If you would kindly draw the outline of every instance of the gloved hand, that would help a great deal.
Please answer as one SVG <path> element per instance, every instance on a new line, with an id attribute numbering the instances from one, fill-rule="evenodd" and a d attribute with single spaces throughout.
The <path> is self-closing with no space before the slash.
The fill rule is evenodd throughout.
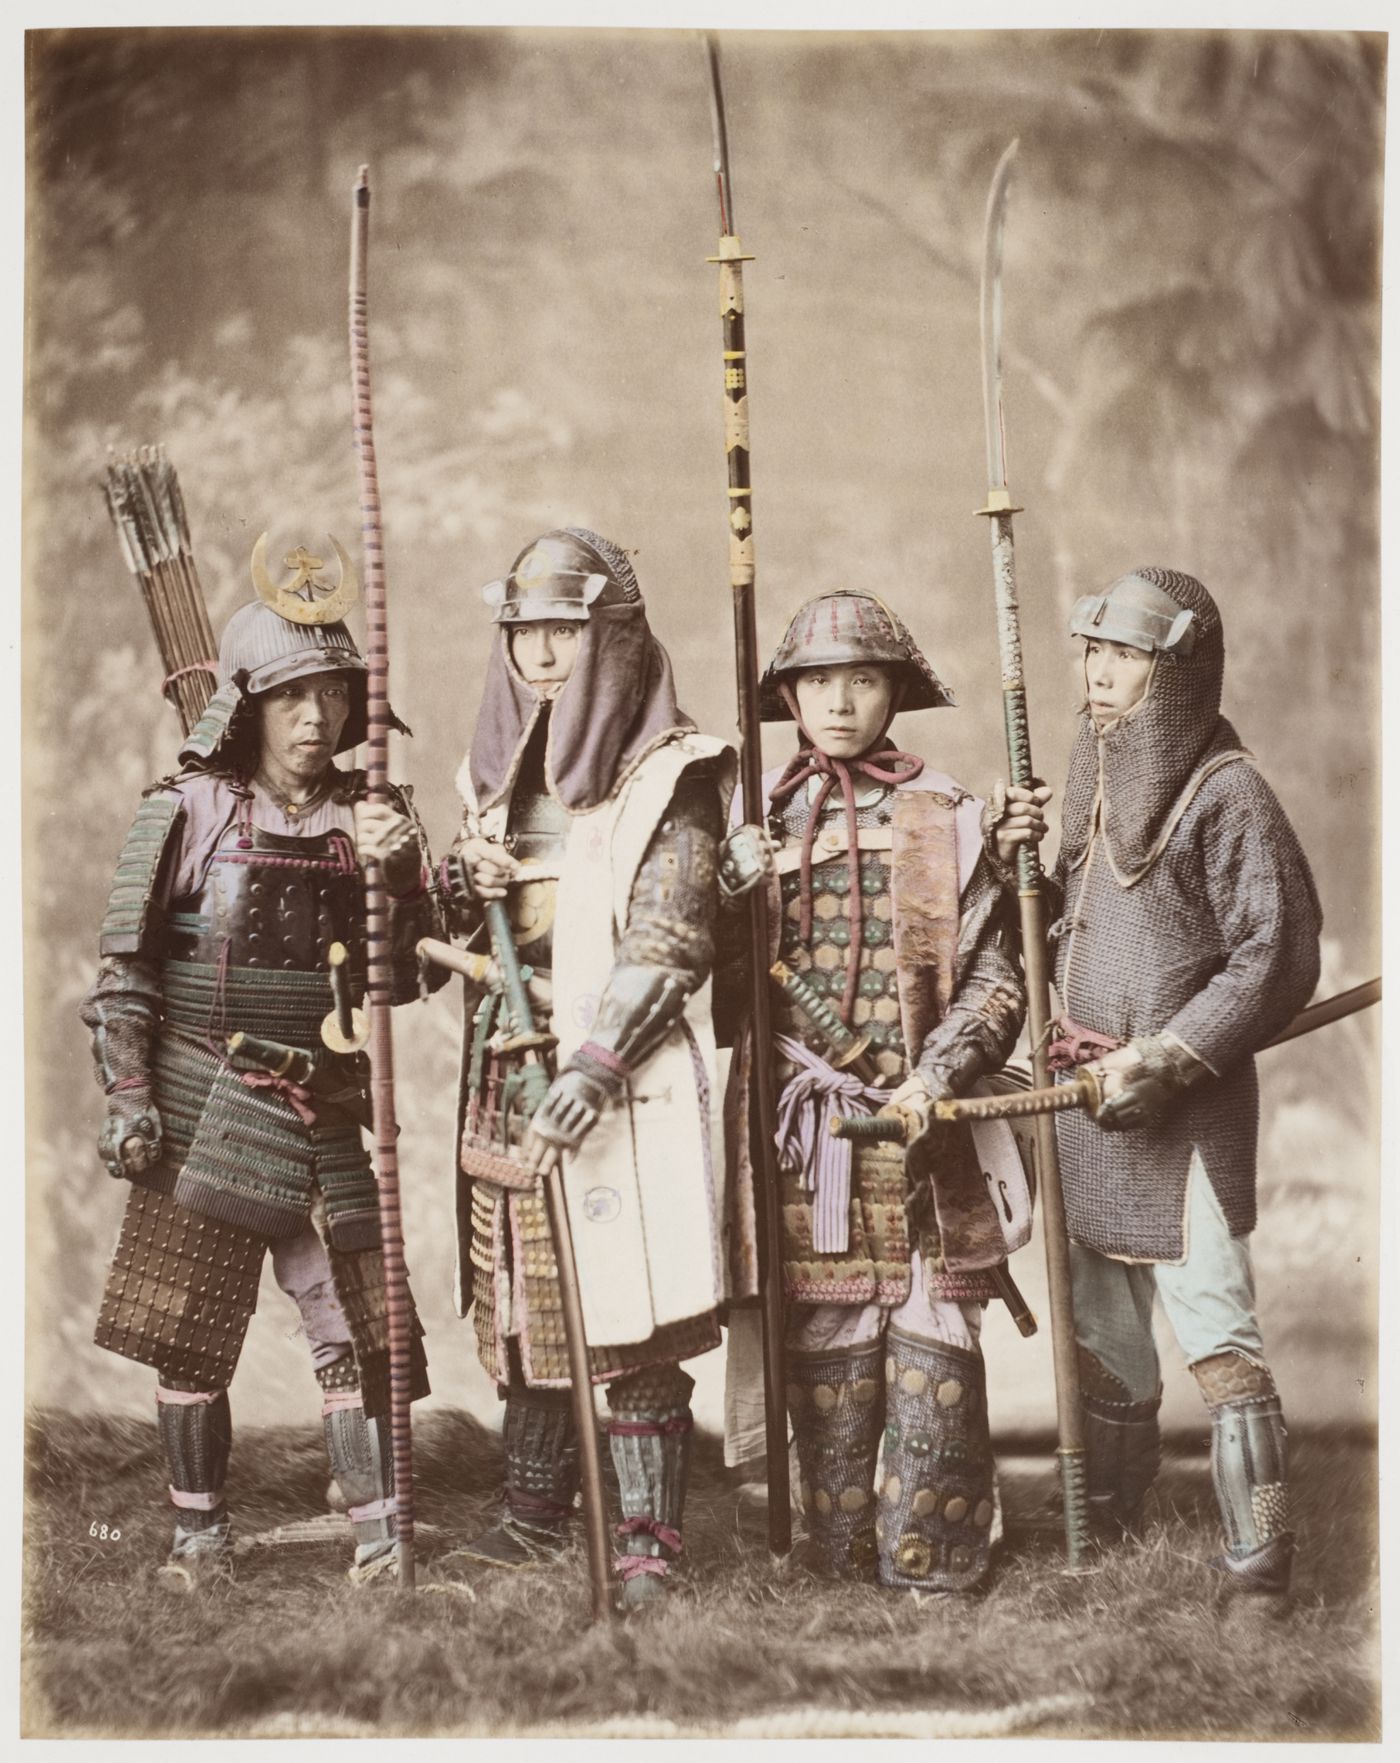
<path id="1" fill-rule="evenodd" d="M 609 1089 L 598 1076 L 576 1064 L 571 1064 L 558 1073 L 532 1120 L 524 1149 L 525 1162 L 538 1173 L 555 1151 L 576 1151 L 613 1097 Z"/>
<path id="2" fill-rule="evenodd" d="M 905 1124 L 905 1146 L 911 1145 L 928 1130 L 933 1121 L 932 1108 L 935 1097 L 922 1073 L 916 1069 L 891 1095 L 889 1099 L 878 1112 L 878 1117 L 899 1119 Z"/>
<path id="3" fill-rule="evenodd" d="M 1165 1033 L 1135 1039 L 1087 1066 L 1099 1080 L 1105 1098 L 1092 1118 L 1106 1131 L 1131 1130 L 1151 1120 L 1170 1100 L 1210 1074 L 1210 1069 L 1172 1034 Z"/>
<path id="4" fill-rule="evenodd" d="M 1054 792 L 1038 780 L 1029 789 L 997 780 L 982 812 L 981 829 L 984 846 L 1002 867 L 1014 865 L 1019 847 L 1027 843 L 1039 844 L 1046 835 L 1045 807 Z"/>
<path id="5" fill-rule="evenodd" d="M 763 827 L 751 824 L 742 824 L 731 831 L 720 844 L 718 879 L 721 897 L 731 901 L 744 897 L 773 873 L 773 853 L 771 843 Z"/>
<path id="6" fill-rule="evenodd" d="M 115 1091 L 108 1098 L 108 1113 L 98 1137 L 99 1152 L 108 1171 L 114 1178 L 123 1179 L 142 1173 L 159 1161 L 162 1143 L 162 1128 L 159 1114 L 145 1089 L 131 1089 Z"/>
<path id="7" fill-rule="evenodd" d="M 386 804 L 374 802 L 357 802 L 354 807 L 355 840 L 360 861 L 377 860 L 381 865 L 385 887 L 391 895 L 408 893 L 419 883 L 422 872 L 422 856 L 414 826 L 408 819 Z"/>

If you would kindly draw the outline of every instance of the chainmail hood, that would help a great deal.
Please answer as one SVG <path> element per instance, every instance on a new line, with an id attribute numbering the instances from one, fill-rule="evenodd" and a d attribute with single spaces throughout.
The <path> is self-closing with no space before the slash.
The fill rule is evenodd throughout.
<path id="1" fill-rule="evenodd" d="M 1188 786 L 1206 763 L 1243 751 L 1233 727 L 1220 714 L 1224 664 L 1224 639 L 1219 610 L 1205 586 L 1191 576 L 1167 568 L 1148 566 L 1134 569 L 1127 578 L 1149 582 L 1195 616 L 1195 642 L 1188 656 L 1158 654 L 1144 699 L 1100 733 L 1085 705 L 1070 760 L 1064 800 L 1062 850 L 1071 866 L 1082 860 L 1099 814 L 1108 855 L 1120 884 L 1131 885 L 1150 869 Z"/>
<path id="2" fill-rule="evenodd" d="M 591 602 L 579 626 L 578 652 L 572 673 L 552 705 L 546 706 L 513 665 L 507 628 L 501 629 L 491 650 L 470 757 L 470 776 L 479 807 L 489 808 L 511 789 L 527 741 L 541 713 L 550 716 L 544 778 L 549 793 L 571 813 L 586 813 L 610 800 L 641 760 L 667 739 L 697 726 L 678 706 L 670 658 L 648 626 L 645 606 L 629 559 L 620 547 L 585 528 L 555 529 L 583 542 L 606 566 L 611 585 Z"/>

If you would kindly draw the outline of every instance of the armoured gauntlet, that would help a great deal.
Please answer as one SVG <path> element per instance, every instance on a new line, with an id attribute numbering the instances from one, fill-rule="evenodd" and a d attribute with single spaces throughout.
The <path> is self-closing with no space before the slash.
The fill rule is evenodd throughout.
<path id="1" fill-rule="evenodd" d="M 736 900 L 749 894 L 772 874 L 774 865 L 772 846 L 764 829 L 757 825 L 743 824 L 730 831 L 721 844 L 719 853 L 718 878 L 720 897 L 725 900 Z"/>
<path id="2" fill-rule="evenodd" d="M 159 1115 L 146 1088 L 132 1087 L 114 1092 L 108 1099 L 108 1113 L 98 1136 L 99 1152 L 110 1174 L 116 1179 L 124 1179 L 143 1172 L 158 1162 L 161 1154 L 162 1127 Z"/>
<path id="3" fill-rule="evenodd" d="M 1178 1094 L 1211 1074 L 1210 1069 L 1171 1032 L 1128 1041 L 1125 1050 L 1134 1054 L 1137 1062 L 1125 1068 L 1122 1089 L 1101 1104 L 1093 1119 L 1104 1130 L 1130 1130 L 1145 1123 Z M 1101 1078 L 1113 1068 L 1096 1061 L 1092 1070 Z"/>
<path id="4" fill-rule="evenodd" d="M 576 1150 L 608 1104 L 621 1092 L 622 1079 L 616 1079 L 616 1090 L 606 1079 L 611 1076 L 584 1055 L 577 1056 L 558 1074 L 531 1122 L 532 1129 L 542 1139 L 565 1150 Z"/>

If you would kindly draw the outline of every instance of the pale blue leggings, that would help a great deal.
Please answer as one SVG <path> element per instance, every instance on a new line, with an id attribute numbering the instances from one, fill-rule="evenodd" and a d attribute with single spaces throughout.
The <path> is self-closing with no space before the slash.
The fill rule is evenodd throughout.
<path id="1" fill-rule="evenodd" d="M 1130 1401 L 1152 1399 L 1160 1389 L 1160 1368 L 1152 1330 L 1153 1297 L 1158 1296 L 1188 1366 L 1219 1354 L 1237 1354 L 1262 1367 L 1267 1364 L 1256 1315 L 1253 1271 L 1247 1237 L 1232 1237 L 1199 1154 L 1193 1152 L 1189 1175 L 1185 1261 L 1179 1264 L 1123 1262 L 1074 1243 L 1069 1246 L 1076 1336 L 1128 1390 Z"/>

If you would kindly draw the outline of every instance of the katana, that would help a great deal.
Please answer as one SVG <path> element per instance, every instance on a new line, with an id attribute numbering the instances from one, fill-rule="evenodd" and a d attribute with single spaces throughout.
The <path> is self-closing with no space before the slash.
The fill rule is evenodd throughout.
<path id="1" fill-rule="evenodd" d="M 390 1417 L 397 1517 L 398 1585 L 407 1594 L 415 1588 L 413 1471 L 412 1466 L 410 1320 L 400 1198 L 394 1082 L 392 1013 L 392 959 L 389 941 L 387 895 L 380 861 L 369 858 L 365 864 L 367 919 L 369 1050 L 376 1167 L 385 1282 L 390 1376 Z M 373 433 L 367 297 L 369 187 L 367 166 L 360 166 L 353 191 L 349 288 L 349 330 L 354 436 L 362 523 L 364 599 L 366 608 L 368 711 L 367 766 L 370 801 L 388 803 L 389 661 L 382 516 Z"/>
<path id="2" fill-rule="evenodd" d="M 1102 1087 L 1092 1067 L 1081 1067 L 1072 1079 L 1046 1088 L 1032 1088 L 1013 1095 L 943 1100 L 934 1103 L 934 1117 L 943 1122 L 1027 1118 L 1082 1108 L 1093 1116 L 1103 1101 Z M 1382 981 L 1378 978 L 1307 1007 L 1259 1050 L 1264 1051 L 1350 1016 L 1380 1001 Z"/>
<path id="3" fill-rule="evenodd" d="M 736 233 L 724 101 L 717 41 L 709 34 L 705 39 L 710 87 L 716 181 L 721 233 L 717 254 L 706 261 L 718 264 L 723 342 L 724 433 L 727 474 L 729 570 L 735 639 L 742 804 L 750 821 L 762 815 L 761 739 L 758 704 L 759 665 L 754 600 L 755 570 L 742 264 L 749 260 Z M 777 1102 L 770 1057 L 772 1030 L 768 980 L 770 937 L 767 887 L 759 885 L 747 893 L 748 998 L 751 1041 L 750 1152 L 759 1192 L 758 1220 L 762 1294 L 768 1540 L 771 1552 L 784 1555 L 791 1547 L 791 1530 L 782 1265 L 782 1227 L 776 1145 Z"/>
<path id="4" fill-rule="evenodd" d="M 216 648 L 192 549 L 189 526 L 176 472 L 161 446 L 144 446 L 122 457 L 110 457 L 102 487 L 126 565 L 140 585 L 164 671 L 162 693 L 178 712 L 183 734 L 187 736 L 203 714 L 213 691 L 217 668 Z"/>
<path id="5" fill-rule="evenodd" d="M 1009 775 L 1011 784 L 1030 789 L 1034 783 L 1022 659 L 1013 534 L 1014 507 L 1008 484 L 1002 381 L 1002 263 L 1007 199 L 1017 142 L 1013 140 L 996 167 L 987 203 L 980 307 L 988 496 L 979 512 L 990 525 Z M 1070 1277 L 1069 1248 L 1053 1119 L 1037 1116 L 1036 1143 L 1051 1316 L 1060 1467 L 1068 1564 L 1077 1569 L 1089 1542 L 1084 1431 Z M 1050 973 L 1046 947 L 1043 875 L 1036 846 L 1025 842 L 1017 852 L 1018 892 L 1034 1087 L 1049 1088 Z"/>

